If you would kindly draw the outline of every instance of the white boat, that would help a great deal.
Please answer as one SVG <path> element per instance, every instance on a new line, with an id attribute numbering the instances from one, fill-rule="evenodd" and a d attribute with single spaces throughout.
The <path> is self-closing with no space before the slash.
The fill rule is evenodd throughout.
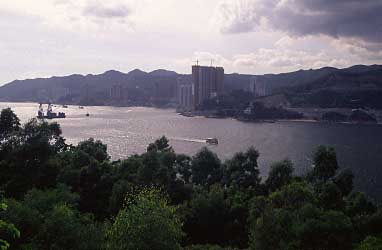
<path id="1" fill-rule="evenodd" d="M 214 145 L 218 145 L 218 139 L 216 138 L 206 138 L 206 143 Z"/>

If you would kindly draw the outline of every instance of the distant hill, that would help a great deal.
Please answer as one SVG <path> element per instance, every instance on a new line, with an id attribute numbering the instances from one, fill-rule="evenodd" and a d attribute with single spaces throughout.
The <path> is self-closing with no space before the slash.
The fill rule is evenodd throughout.
<path id="1" fill-rule="evenodd" d="M 73 75 L 60 77 L 40 78 L 13 81 L 0 87 L 0 101 L 21 101 L 73 103 L 87 105 L 96 105 L 113 104 L 110 98 L 110 91 L 113 86 L 118 86 L 126 91 L 129 100 L 136 104 L 145 104 L 154 102 L 167 103 L 176 101 L 178 77 L 185 76 L 172 71 L 160 69 L 148 73 L 141 70 L 136 69 L 128 73 L 111 70 L 99 75 Z M 367 90 L 376 94 L 382 86 L 382 65 L 356 65 L 351 67 L 343 69 L 328 67 L 312 70 L 301 70 L 289 73 L 260 75 L 226 74 L 224 83 L 226 91 L 235 90 L 244 90 L 248 89 L 251 77 L 255 77 L 266 84 L 269 94 L 282 93 L 287 93 L 294 105 L 310 105 L 305 100 L 295 101 L 299 98 L 304 99 L 310 95 L 323 90 L 342 92 L 358 90 Z"/>
<path id="2" fill-rule="evenodd" d="M 361 107 L 377 109 L 382 109 L 382 67 L 374 65 L 369 67 L 361 66 L 354 66 L 347 69 L 334 71 L 330 73 L 326 74 L 319 78 L 305 84 L 285 88 L 283 92 L 287 94 L 291 103 L 293 106 L 320 107 L 326 108 L 329 107 L 341 107 L 356 108 Z"/>
<path id="3" fill-rule="evenodd" d="M 42 78 L 13 81 L 0 87 L 0 100 L 7 101 L 59 102 L 66 103 L 98 104 L 101 105 L 109 98 L 110 89 L 114 86 L 119 86 L 131 93 L 131 98 L 136 99 L 147 100 L 152 97 L 165 98 L 169 99 L 176 96 L 176 89 L 177 73 L 171 71 L 159 70 L 149 73 L 136 69 L 126 74 L 113 70 L 107 71 L 102 74 L 96 75 L 89 74 L 85 76 L 83 75 L 73 75 L 60 77 Z"/>

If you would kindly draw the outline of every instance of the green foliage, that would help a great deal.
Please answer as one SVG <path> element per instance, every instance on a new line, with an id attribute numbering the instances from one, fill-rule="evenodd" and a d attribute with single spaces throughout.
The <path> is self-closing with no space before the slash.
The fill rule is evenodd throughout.
<path id="1" fill-rule="evenodd" d="M 317 150 L 314 155 L 314 162 L 313 177 L 315 180 L 324 181 L 328 180 L 330 178 L 334 177 L 338 168 L 338 163 L 336 153 L 334 149 L 330 147 L 320 146 Z"/>
<path id="2" fill-rule="evenodd" d="M 382 250 L 382 237 L 377 237 L 369 236 L 359 244 L 355 250 Z"/>
<path id="3" fill-rule="evenodd" d="M 240 152 L 222 164 L 216 154 L 205 148 L 192 157 L 175 153 L 164 136 L 148 146 L 146 153 L 111 163 L 106 146 L 102 142 L 91 139 L 81 142 L 76 146 L 66 145 L 58 124 L 33 119 L 21 127 L 16 115 L 8 108 L 0 114 L 1 139 L 0 150 L 0 190 L 4 192 L 7 210 L 4 202 L 0 202 L 0 250 L 49 250 L 74 249 L 78 250 L 117 249 L 181 249 L 181 243 L 191 250 L 206 249 L 214 250 L 251 249 L 262 250 L 266 249 L 309 250 L 336 249 L 340 250 L 378 248 L 382 231 L 382 210 L 362 193 L 353 192 L 353 174 L 347 170 L 337 173 L 339 167 L 334 149 L 321 146 L 314 155 L 314 169 L 305 177 L 293 176 L 293 163 L 286 160 L 273 164 L 265 183 L 261 183 L 258 161 L 259 153 L 252 147 L 244 152 Z M 111 226 L 108 220 L 116 216 Z M 156 189 L 163 190 L 163 195 L 159 193 Z"/>
<path id="4" fill-rule="evenodd" d="M 143 250 L 181 250 L 180 241 L 183 235 L 181 228 L 182 224 L 176 213 L 175 207 L 169 206 L 167 201 L 159 192 L 152 189 L 146 189 L 132 197 L 128 196 L 126 207 L 119 212 L 108 234 L 108 238 L 107 249 L 114 250 L 122 249 Z"/>
<path id="5" fill-rule="evenodd" d="M 173 150 L 171 146 L 169 144 L 169 140 L 164 136 L 162 136 L 162 137 L 158 139 L 153 143 L 149 144 L 149 145 L 147 148 L 147 152 L 151 152 L 153 151 L 158 152 L 156 151 L 165 152 L 173 152 Z"/>
<path id="6" fill-rule="evenodd" d="M 309 185 L 305 182 L 294 182 L 284 187 L 279 191 L 277 191 L 269 195 L 269 201 L 272 207 L 276 208 L 295 209 L 300 208 L 307 203 L 316 204 L 317 200 L 312 190 Z"/>
<path id="7" fill-rule="evenodd" d="M 114 174 L 115 170 L 109 161 L 110 157 L 107 153 L 107 147 L 99 141 L 95 141 L 94 139 L 89 139 L 79 143 L 77 147 L 72 147 L 66 151 L 59 154 L 57 158 L 58 158 L 59 171 L 56 178 L 59 182 L 71 187 L 73 191 L 78 193 L 80 195 L 79 206 L 80 211 L 85 212 L 90 212 L 95 214 L 97 218 L 104 218 L 108 216 L 109 210 L 109 202 L 114 182 Z"/>
<path id="8" fill-rule="evenodd" d="M 220 161 L 216 154 L 210 151 L 208 148 L 204 147 L 192 158 L 192 183 L 199 185 L 210 185 L 216 182 L 220 179 L 222 170 Z"/>
<path id="9" fill-rule="evenodd" d="M 87 154 L 88 158 L 93 159 L 100 162 L 110 159 L 109 155 L 107 153 L 107 146 L 97 139 L 96 141 L 92 138 L 89 139 L 81 142 L 80 142 L 76 148 L 76 151 L 80 151 L 86 154 Z"/>
<path id="10" fill-rule="evenodd" d="M 351 241 L 352 223 L 349 217 L 341 212 L 320 209 L 308 203 L 300 207 L 296 207 L 292 210 L 289 206 L 278 208 L 274 208 L 272 204 L 268 203 L 260 216 L 251 223 L 251 249 L 311 249 L 349 249 L 351 246 Z"/>
<path id="11" fill-rule="evenodd" d="M 369 201 L 363 193 L 358 192 L 354 192 L 347 198 L 346 205 L 346 210 L 345 210 L 347 214 L 353 217 L 356 216 L 363 216 L 372 214 L 376 211 L 376 207 L 373 203 Z"/>
<path id="12" fill-rule="evenodd" d="M 309 186 L 308 182 L 293 182 L 268 196 L 268 198 L 262 197 L 258 197 L 252 200 L 251 205 L 250 227 L 251 237 L 251 248 L 256 250 L 271 249 L 337 249 L 348 249 L 352 246 L 351 237 L 353 227 L 351 219 L 341 211 L 333 211 L 330 206 L 321 203 L 330 202 L 332 197 L 321 197 L 322 193 L 315 193 L 315 190 Z M 339 197 L 341 197 L 341 192 L 339 191 Z M 323 208 L 318 208 L 319 204 Z"/>
<path id="13" fill-rule="evenodd" d="M 292 181 L 294 169 L 293 164 L 290 160 L 287 159 L 273 164 L 269 173 L 266 181 L 266 185 L 269 191 L 272 192 L 277 190 L 288 184 Z"/>
<path id="14" fill-rule="evenodd" d="M 239 250 L 236 248 L 227 247 L 223 247 L 216 245 L 192 245 L 184 248 L 184 250 Z"/>
<path id="15" fill-rule="evenodd" d="M 10 239 L 16 239 L 20 237 L 20 231 L 13 225 L 15 224 L 10 223 L 5 220 L 2 219 L 3 216 L 1 216 L 0 219 L 0 236 L 1 234 L 0 243 L 0 250 L 5 250 L 9 249 L 10 245 L 8 241 L 10 237 Z M 2 211 L 6 211 L 8 207 L 3 201 L 0 201 L 0 212 Z M 3 238 L 4 235 L 7 238 Z"/>
<path id="16" fill-rule="evenodd" d="M 197 244 L 218 244 L 224 242 L 229 236 L 225 232 L 230 213 L 230 207 L 228 202 L 225 198 L 223 189 L 218 185 L 212 185 L 209 191 L 201 189 L 197 189 L 195 190 L 189 203 L 189 213 L 186 217 L 186 223 L 184 229 L 188 236 L 192 238 L 192 243 Z"/>
<path id="17" fill-rule="evenodd" d="M 20 228 L 23 237 L 13 243 L 11 249 L 44 249 L 49 250 L 58 249 L 102 249 L 104 230 L 102 226 L 95 223 L 90 215 L 81 214 L 75 209 L 78 196 L 69 192 L 64 186 L 57 189 L 44 191 L 38 190 L 33 190 L 28 193 L 22 201 L 8 200 L 10 210 L 3 213 L 4 217 Z M 88 233 L 91 233 L 98 237 L 91 240 L 84 241 L 85 238 L 89 239 Z"/>
<path id="18" fill-rule="evenodd" d="M 255 188 L 259 186 L 261 179 L 259 176 L 259 169 L 257 161 L 259 156 L 258 151 L 251 147 L 245 152 L 241 152 L 234 155 L 232 159 L 228 160 L 225 164 L 224 169 L 224 180 L 225 184 L 229 186 L 233 185 L 241 189 L 251 188 Z"/>
<path id="19" fill-rule="evenodd" d="M 20 123 L 19 119 L 13 111 L 9 108 L 2 110 L 0 116 L 0 142 L 6 138 L 7 136 L 13 132 L 17 131 L 20 127 Z"/>
<path id="20" fill-rule="evenodd" d="M 61 152 L 67 148 L 61 135 L 61 129 L 57 123 L 48 123 L 44 121 L 40 121 L 34 118 L 12 134 L 14 135 L 6 139 L 0 144 L 0 186 L 5 192 L 5 197 L 20 197 L 31 188 L 42 188 L 53 187 L 56 183 L 56 177 L 58 172 L 58 168 L 55 157 Z"/>
<path id="21" fill-rule="evenodd" d="M 320 185 L 316 186 L 316 191 L 319 201 L 320 206 L 321 206 L 327 209 L 340 210 L 342 210 L 344 206 L 344 202 L 341 190 L 339 189 L 337 185 L 331 182 L 327 182 L 329 183 L 324 183 Z"/>
<path id="22" fill-rule="evenodd" d="M 353 181 L 354 177 L 353 173 L 349 170 L 348 169 L 343 171 L 334 178 L 334 182 L 341 191 L 343 196 L 346 196 L 350 194 L 353 189 Z"/>
<path id="23" fill-rule="evenodd" d="M 125 199 L 126 195 L 134 190 L 134 186 L 132 184 L 125 180 L 120 180 L 113 185 L 112 194 L 110 198 L 109 205 L 109 211 L 114 215 L 116 215 L 120 210 L 123 206 Z"/>

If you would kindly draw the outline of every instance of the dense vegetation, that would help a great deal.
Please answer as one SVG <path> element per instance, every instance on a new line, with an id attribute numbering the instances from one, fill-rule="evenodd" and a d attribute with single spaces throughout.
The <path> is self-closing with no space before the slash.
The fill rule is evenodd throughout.
<path id="1" fill-rule="evenodd" d="M 300 113 L 288 110 L 281 107 L 268 107 L 256 98 L 253 93 L 248 92 L 241 90 L 235 90 L 227 93 L 221 96 L 210 99 L 204 101 L 199 110 L 206 111 L 214 111 L 216 116 L 227 117 L 234 117 L 239 119 L 248 120 L 275 119 L 298 119 L 303 118 L 303 115 Z"/>
<path id="2" fill-rule="evenodd" d="M 339 169 L 334 149 L 321 146 L 314 155 L 314 168 L 304 176 L 295 176 L 293 163 L 288 160 L 274 163 L 266 180 L 261 180 L 257 161 L 260 154 L 253 148 L 236 154 L 224 163 L 212 152 L 205 148 L 192 157 L 175 153 L 164 136 L 149 145 L 145 154 L 131 156 L 126 159 L 112 162 L 108 154 L 106 145 L 92 139 L 84 141 L 75 146 L 66 144 L 58 124 L 32 120 L 21 126 L 18 117 L 9 109 L 4 109 L 0 116 L 0 187 L 2 194 L 0 209 L 0 249 L 47 250 L 94 250 L 98 249 L 173 250 L 272 249 L 302 249 L 306 250 L 337 249 L 382 249 L 382 209 L 369 201 L 364 194 L 353 191 L 353 176 L 350 171 Z"/>

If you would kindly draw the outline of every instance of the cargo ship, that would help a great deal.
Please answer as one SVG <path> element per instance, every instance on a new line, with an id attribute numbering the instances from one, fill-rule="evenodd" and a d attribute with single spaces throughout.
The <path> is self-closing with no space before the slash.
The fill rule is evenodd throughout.
<path id="1" fill-rule="evenodd" d="M 63 112 L 57 112 L 59 113 L 53 112 L 53 105 L 49 103 L 48 106 L 48 108 L 45 116 L 44 112 L 43 105 L 41 102 L 40 104 L 37 117 L 39 119 L 53 119 L 66 118 L 66 114 Z"/>

